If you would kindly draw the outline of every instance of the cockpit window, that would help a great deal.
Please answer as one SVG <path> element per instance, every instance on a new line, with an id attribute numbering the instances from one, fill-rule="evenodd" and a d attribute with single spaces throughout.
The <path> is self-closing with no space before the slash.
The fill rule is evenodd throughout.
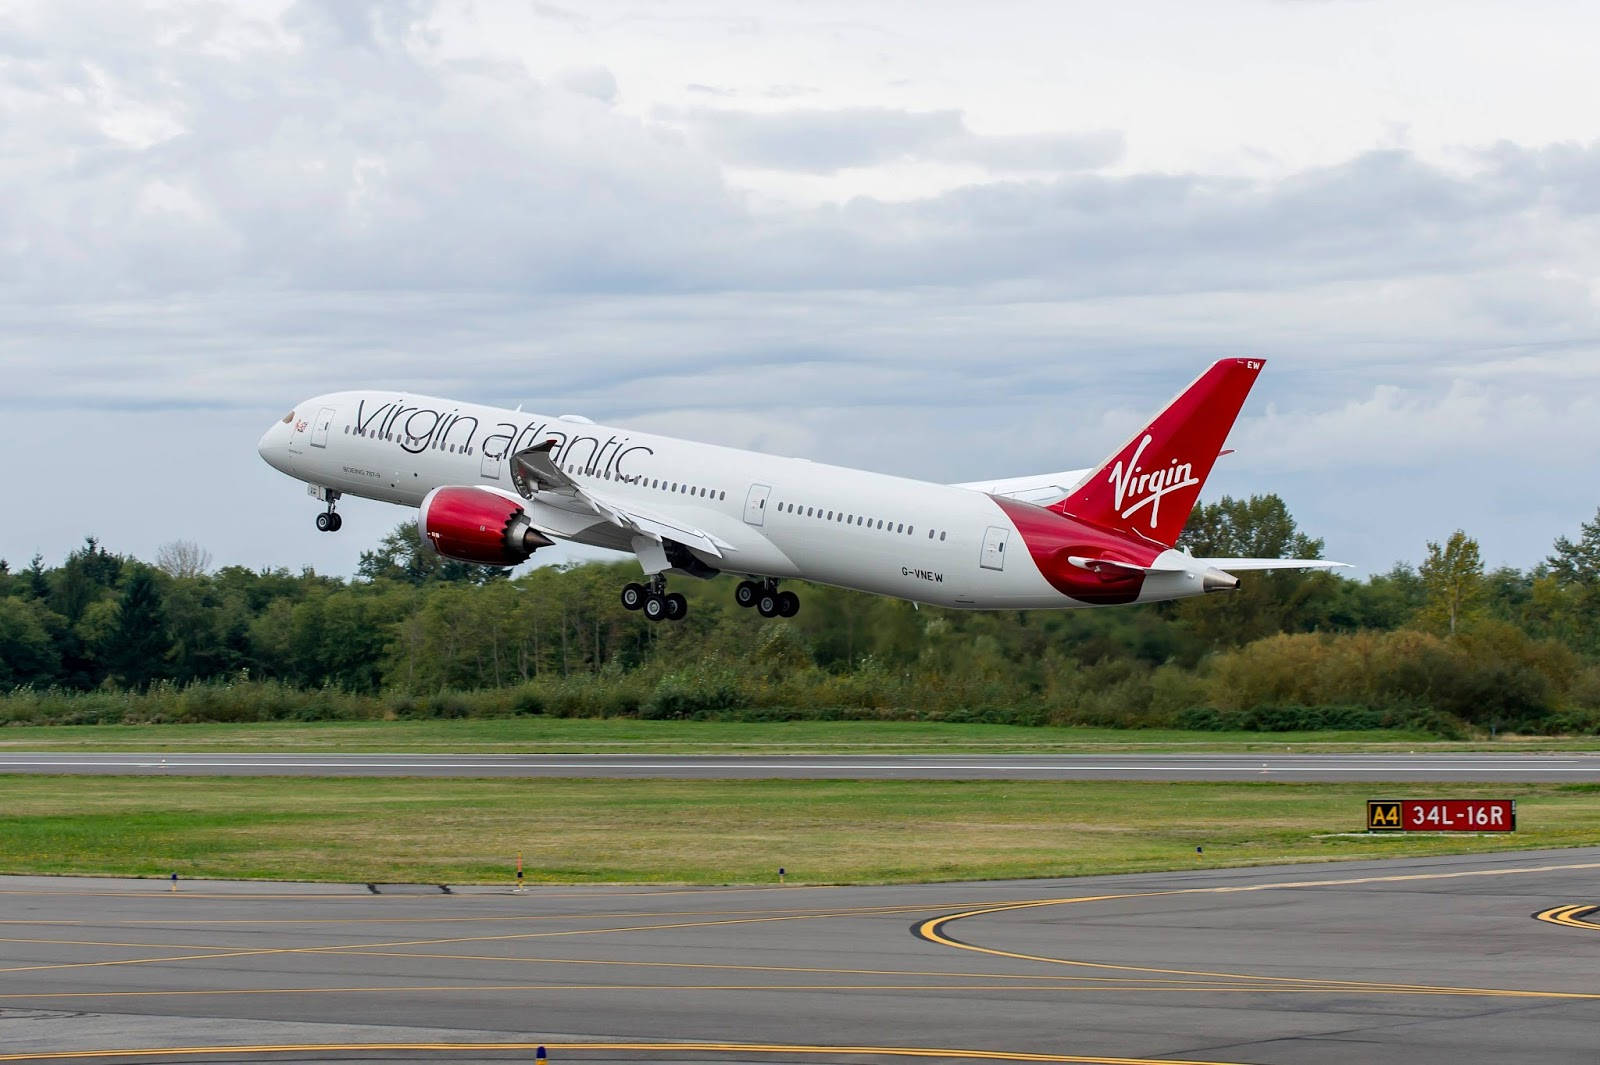
<path id="1" fill-rule="evenodd" d="M 291 410 L 288 414 L 286 414 L 282 420 L 282 424 L 291 424 L 294 420 L 295 416 L 295 412 Z"/>

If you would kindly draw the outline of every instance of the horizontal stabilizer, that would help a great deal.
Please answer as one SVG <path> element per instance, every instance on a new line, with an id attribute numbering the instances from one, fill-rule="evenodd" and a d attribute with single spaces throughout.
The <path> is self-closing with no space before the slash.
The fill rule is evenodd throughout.
<path id="1" fill-rule="evenodd" d="M 1016 477 L 959 483 L 951 486 L 1032 503 L 1043 506 L 1063 499 L 1094 470 L 1088 468 Z"/>
<path id="2" fill-rule="evenodd" d="M 1317 559 L 1239 558 L 1196 558 L 1196 562 L 1229 572 L 1350 568 L 1349 564 L 1339 562 Z"/>
<path id="3" fill-rule="evenodd" d="M 1137 573 L 1184 572 L 1184 566 L 1162 566 L 1156 565 L 1142 566 L 1108 558 L 1094 558 L 1073 555 L 1068 557 L 1068 563 L 1073 566 L 1098 573 L 1104 566 Z"/>

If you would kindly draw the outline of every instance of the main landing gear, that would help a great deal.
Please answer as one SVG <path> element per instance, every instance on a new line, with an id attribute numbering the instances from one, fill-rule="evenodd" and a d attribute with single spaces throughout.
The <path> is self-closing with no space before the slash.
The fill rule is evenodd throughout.
<path id="1" fill-rule="evenodd" d="M 318 530 L 324 532 L 338 532 L 342 526 L 342 519 L 335 509 L 340 493 L 331 490 L 327 490 L 324 497 L 327 503 L 326 510 L 316 516 L 315 523 Z"/>
<path id="2" fill-rule="evenodd" d="M 746 580 L 739 583 L 735 591 L 735 601 L 741 607 L 755 607 L 760 616 L 768 618 L 779 617 L 790 618 L 797 614 L 800 606 L 798 596 L 788 591 L 778 591 L 776 580 L 768 578 L 762 581 Z"/>
<path id="3" fill-rule="evenodd" d="M 682 620 L 688 613 L 687 600 L 681 593 L 665 593 L 665 577 L 658 574 L 651 578 L 649 584 L 629 583 L 622 589 L 620 597 L 623 606 L 629 610 L 642 610 L 646 618 L 653 622 L 665 620 L 676 621 Z"/>

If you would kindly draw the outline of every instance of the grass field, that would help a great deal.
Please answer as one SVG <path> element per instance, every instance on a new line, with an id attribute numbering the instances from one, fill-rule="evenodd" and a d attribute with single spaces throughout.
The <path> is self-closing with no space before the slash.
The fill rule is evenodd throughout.
<path id="1" fill-rule="evenodd" d="M 1336 745 L 1342 750 L 1600 749 L 1600 737 L 1503 739 L 1490 743 L 1445 743 L 1420 734 L 1397 731 L 1259 733 L 1028 727 L 1001 725 L 858 721 L 764 723 L 532 717 L 501 719 L 244 724 L 17 726 L 0 728 L 0 749 L 52 750 L 249 751 L 319 751 L 439 753 L 594 752 L 689 753 L 897 751 L 911 753 L 982 751 L 1192 750 L 1199 748 L 1229 751 Z"/>
<path id="2" fill-rule="evenodd" d="M 491 780 L 56 777 L 0 776 L 0 872 L 362 881 L 509 882 L 517 852 L 524 854 L 530 882 L 771 882 L 782 865 L 793 882 L 880 882 L 1044 876 L 1600 844 L 1599 785 L 1427 786 L 1429 796 L 1517 797 L 1519 829 L 1514 836 L 1368 836 L 1361 833 L 1365 799 L 1393 789 L 1364 784 L 864 781 Z"/>

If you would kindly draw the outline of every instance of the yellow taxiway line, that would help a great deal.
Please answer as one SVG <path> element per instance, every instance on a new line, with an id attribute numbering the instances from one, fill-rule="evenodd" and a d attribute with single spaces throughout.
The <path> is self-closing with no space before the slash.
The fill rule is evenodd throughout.
<path id="1" fill-rule="evenodd" d="M 1352 993 L 1457 995 L 1495 997 L 1570 999 L 1600 999 L 1600 993 L 1441 986 L 1298 977 L 1278 977 L 1205 970 L 1187 970 L 1093 962 L 995 949 L 956 939 L 944 931 L 952 923 L 976 917 L 1039 908 L 1115 900 L 1186 895 L 1217 894 L 1467 878 L 1600 868 L 1600 863 L 1575 863 L 1439 873 L 1406 874 L 1179 889 L 1167 891 L 1071 897 L 992 905 L 930 919 L 915 926 L 916 935 L 941 946 L 1015 960 L 1086 969 L 1194 980 L 1199 979 L 1238 981 L 1238 986 L 1261 992 L 1314 988 Z M 1600 929 L 1600 925 L 1577 919 L 1600 907 L 1571 904 L 1535 915 L 1538 919 L 1571 927 Z"/>
<path id="2" fill-rule="evenodd" d="M 1600 923 L 1584 919 L 1600 911 L 1600 906 L 1592 904 L 1567 904 L 1542 911 L 1534 915 L 1537 920 L 1567 927 L 1591 930 L 1600 930 Z"/>

